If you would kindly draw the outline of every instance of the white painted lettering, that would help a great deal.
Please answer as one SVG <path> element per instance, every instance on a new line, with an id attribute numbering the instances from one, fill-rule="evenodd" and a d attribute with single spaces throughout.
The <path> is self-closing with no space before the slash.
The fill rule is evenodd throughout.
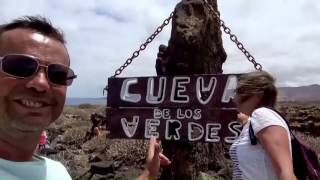
<path id="1" fill-rule="evenodd" d="M 160 124 L 160 120 L 154 119 L 146 119 L 145 126 L 145 138 L 151 138 L 152 136 L 159 137 L 159 133 L 157 132 L 157 128 Z"/>
<path id="2" fill-rule="evenodd" d="M 161 109 L 155 108 L 153 112 L 154 119 L 171 119 L 170 113 L 170 109 Z"/>
<path id="3" fill-rule="evenodd" d="M 157 95 L 153 95 L 155 94 L 154 83 L 154 78 L 148 78 L 147 91 L 146 98 L 146 102 L 150 104 L 158 104 L 163 102 L 165 97 L 166 83 L 166 77 L 160 77 L 159 80 L 159 86 Z"/>
<path id="4" fill-rule="evenodd" d="M 237 76 L 233 75 L 229 75 L 231 76 L 228 76 L 228 80 L 227 80 L 223 95 L 221 101 L 221 102 L 225 103 L 229 103 L 231 99 L 232 100 L 234 96 L 234 90 L 236 89 L 237 83 Z"/>
<path id="5" fill-rule="evenodd" d="M 198 120 L 202 118 L 201 109 L 195 109 L 194 112 L 193 118 L 194 120 Z"/>
<path id="6" fill-rule="evenodd" d="M 198 77 L 196 83 L 196 94 L 198 101 L 202 104 L 207 104 L 211 99 L 215 90 L 216 84 L 217 84 L 217 80 L 216 77 L 211 77 L 209 82 L 208 86 L 205 87 L 204 82 L 204 77 Z"/>
<path id="7" fill-rule="evenodd" d="M 188 140 L 191 141 L 195 141 L 199 140 L 203 137 L 204 133 L 204 129 L 200 124 L 192 122 L 189 122 L 188 125 Z"/>
<path id="8" fill-rule="evenodd" d="M 206 134 L 205 141 L 208 142 L 218 142 L 220 141 L 220 137 L 218 136 L 218 132 L 221 128 L 221 124 L 217 123 L 209 123 L 207 124 L 206 125 Z"/>
<path id="9" fill-rule="evenodd" d="M 165 139 L 168 140 L 180 140 L 180 136 L 179 131 L 181 129 L 182 125 L 180 121 L 176 120 L 167 120 L 166 122 Z"/>
<path id="10" fill-rule="evenodd" d="M 130 79 L 126 79 L 123 81 L 120 93 L 120 98 L 123 102 L 124 101 L 130 102 L 137 103 L 141 100 L 141 95 L 139 94 L 134 94 L 129 92 L 129 90 L 130 86 L 138 83 L 138 78 L 128 78 Z"/>
<path id="11" fill-rule="evenodd" d="M 230 131 L 234 136 L 229 137 L 225 137 L 224 139 L 226 143 L 233 143 L 238 136 L 240 135 L 241 131 L 241 125 L 240 123 L 236 121 L 233 121 L 228 124 L 228 128 Z"/>
<path id="12" fill-rule="evenodd" d="M 182 113 L 182 109 L 178 108 L 177 111 L 177 119 L 184 119 L 184 115 Z"/>
<path id="13" fill-rule="evenodd" d="M 128 122 L 126 118 L 121 118 L 121 124 L 124 131 L 127 137 L 132 138 L 134 136 L 138 126 L 139 120 L 139 116 L 133 116 L 133 118 L 131 122 Z"/>
<path id="14" fill-rule="evenodd" d="M 189 83 L 190 83 L 190 77 L 174 77 L 173 79 L 171 95 L 170 98 L 171 102 L 180 103 L 188 103 L 189 101 L 189 96 L 187 95 L 181 94 L 187 91 L 185 85 Z"/>

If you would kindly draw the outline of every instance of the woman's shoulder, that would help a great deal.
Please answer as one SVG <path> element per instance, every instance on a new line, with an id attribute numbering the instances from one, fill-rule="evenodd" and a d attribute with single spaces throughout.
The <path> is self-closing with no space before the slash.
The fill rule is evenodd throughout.
<path id="1" fill-rule="evenodd" d="M 274 111 L 269 108 L 265 107 L 260 107 L 256 109 L 252 112 L 255 113 L 269 113 Z"/>
<path id="2" fill-rule="evenodd" d="M 251 117 L 250 120 L 253 126 L 254 130 L 258 131 L 257 132 L 266 127 L 274 125 L 279 126 L 286 127 L 284 120 L 281 117 L 278 113 L 269 108 L 265 107 L 262 107 L 258 108 L 253 112 Z"/>
<path id="3" fill-rule="evenodd" d="M 261 107 L 256 109 L 252 112 L 251 117 L 251 118 L 254 122 L 254 120 L 258 120 L 260 121 L 266 119 L 266 117 L 272 116 L 272 113 L 270 109 L 263 107 Z"/>
<path id="4" fill-rule="evenodd" d="M 270 119 L 277 120 L 282 119 L 280 115 L 276 112 L 270 108 L 266 107 L 260 107 L 256 109 L 255 109 L 252 114 L 252 118 L 253 117 L 260 119 L 261 118 L 266 119 Z"/>

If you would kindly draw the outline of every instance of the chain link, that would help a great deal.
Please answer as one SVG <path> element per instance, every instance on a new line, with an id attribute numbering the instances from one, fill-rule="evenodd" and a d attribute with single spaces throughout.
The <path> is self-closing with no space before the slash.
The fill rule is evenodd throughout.
<path id="1" fill-rule="evenodd" d="M 131 64 L 133 60 L 134 59 L 138 57 L 141 52 L 141 51 L 145 50 L 149 43 L 151 43 L 158 34 L 162 31 L 164 27 L 168 25 L 174 14 L 174 12 L 171 12 L 168 18 L 166 18 L 160 26 L 156 28 L 156 29 L 152 35 L 148 37 L 146 41 L 142 44 L 140 45 L 139 49 L 133 52 L 132 56 L 125 61 L 125 63 L 116 70 L 113 76 L 110 76 L 113 78 L 121 74 L 125 68 Z M 106 86 L 103 90 L 103 95 L 104 93 L 104 92 L 108 90 L 108 86 Z"/>
<path id="2" fill-rule="evenodd" d="M 133 59 L 137 58 L 141 52 L 141 51 L 145 50 L 149 43 L 151 43 L 158 34 L 162 31 L 164 27 L 168 25 L 174 14 L 174 12 L 172 12 L 168 18 L 166 18 L 160 26 L 156 28 L 155 32 L 149 37 L 147 39 L 143 44 L 141 44 L 139 49 L 133 52 L 132 56 L 126 60 L 126 62 L 121 66 L 117 69 L 112 77 L 115 77 L 121 74 L 124 69 L 132 63 Z"/>
<path id="3" fill-rule="evenodd" d="M 204 0 L 205 7 L 206 6 L 209 10 L 210 12 L 214 14 L 214 15 L 217 19 L 219 24 L 223 29 L 224 32 L 228 35 L 229 35 L 230 40 L 235 43 L 238 49 L 245 55 L 249 62 L 251 62 L 254 66 L 255 69 L 260 71 L 262 70 L 262 66 L 260 63 L 256 62 L 255 58 L 254 58 L 244 46 L 238 39 L 236 35 L 232 33 L 230 28 L 226 26 L 224 21 L 222 20 L 220 16 L 220 12 L 219 11 L 214 9 L 211 4 L 209 4 L 207 0 Z"/>
<path id="4" fill-rule="evenodd" d="M 203 0 L 205 5 L 209 10 L 210 12 L 214 14 L 217 19 L 219 24 L 223 29 L 224 32 L 229 35 L 230 40 L 235 43 L 238 49 L 247 57 L 248 61 L 252 63 L 253 64 L 255 69 L 260 71 L 262 70 L 262 66 L 260 63 L 256 62 L 255 58 L 249 53 L 244 46 L 238 39 L 236 35 L 232 33 L 230 28 L 226 26 L 224 21 L 221 19 L 219 11 L 214 9 L 211 4 L 209 4 L 207 0 Z M 172 12 L 168 18 L 166 18 L 160 26 L 156 28 L 155 32 L 149 37 L 147 39 L 143 44 L 141 44 L 139 49 L 133 52 L 132 56 L 126 60 L 124 64 L 117 69 L 112 77 L 114 78 L 115 77 L 121 74 L 125 68 L 131 64 L 133 60 L 134 59 L 138 57 L 141 51 L 145 50 L 149 43 L 151 43 L 158 34 L 162 31 L 164 27 L 168 25 L 174 14 L 174 12 Z M 108 86 L 107 86 L 103 89 L 103 93 L 108 90 Z"/>

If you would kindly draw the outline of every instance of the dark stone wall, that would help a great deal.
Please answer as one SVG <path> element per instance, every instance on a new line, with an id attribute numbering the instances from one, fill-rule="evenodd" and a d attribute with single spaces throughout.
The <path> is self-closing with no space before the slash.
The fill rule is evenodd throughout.
<path id="1" fill-rule="evenodd" d="M 203 74 L 222 73 L 222 65 L 225 61 L 227 56 L 223 47 L 220 28 L 216 17 L 212 15 L 204 4 L 202 0 L 183 0 L 175 6 L 175 13 L 172 22 L 172 26 L 171 37 L 167 46 L 163 45 L 160 46 L 156 64 L 157 75 L 172 75 L 195 74 Z M 216 9 L 217 6 L 216 1 L 209 1 Z"/>
<path id="2" fill-rule="evenodd" d="M 220 27 L 218 19 L 211 13 L 202 0 L 183 0 L 176 5 L 174 15 L 172 21 L 172 25 L 171 36 L 167 46 L 160 44 L 156 62 L 157 75 L 180 75 L 203 74 L 218 74 L 223 72 L 222 65 L 225 61 L 227 56 L 223 47 Z M 224 155 L 226 148 L 221 145 L 216 145 L 203 143 L 177 142 L 163 141 L 164 152 L 172 161 L 172 166 L 168 168 L 164 168 L 161 177 L 162 180 L 171 180 L 169 179 L 183 180 L 194 179 L 199 176 L 200 171 L 205 171 L 209 170 L 220 171 L 225 164 L 221 166 L 216 159 Z M 207 0 L 216 10 L 217 4 L 216 0 Z"/>

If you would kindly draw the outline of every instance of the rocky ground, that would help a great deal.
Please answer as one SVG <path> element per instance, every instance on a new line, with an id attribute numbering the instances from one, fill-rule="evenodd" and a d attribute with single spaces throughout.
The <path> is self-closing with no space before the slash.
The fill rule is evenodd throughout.
<path id="1" fill-rule="evenodd" d="M 85 140 L 85 136 L 90 130 L 91 126 L 90 115 L 95 112 L 103 114 L 105 107 L 85 104 L 86 105 L 72 106 L 65 107 L 63 115 L 48 129 L 49 134 L 50 148 L 45 152 L 48 157 L 58 160 L 64 164 L 75 179 L 89 179 L 92 175 L 92 179 L 131 179 L 137 176 L 143 167 L 147 145 L 147 142 L 142 140 L 120 140 L 108 139 L 107 131 L 103 131 L 101 136 L 91 138 L 90 140 Z M 277 108 L 289 119 L 292 127 L 297 131 L 296 134 L 299 138 L 306 142 L 320 154 L 320 103 L 280 103 Z M 219 145 L 219 152 L 212 157 L 206 159 L 213 164 L 202 173 L 202 177 L 208 176 L 223 177 L 223 179 L 229 179 L 231 174 L 230 167 L 230 162 L 225 154 L 226 150 L 225 146 Z M 204 159 L 200 153 L 198 159 Z"/>

